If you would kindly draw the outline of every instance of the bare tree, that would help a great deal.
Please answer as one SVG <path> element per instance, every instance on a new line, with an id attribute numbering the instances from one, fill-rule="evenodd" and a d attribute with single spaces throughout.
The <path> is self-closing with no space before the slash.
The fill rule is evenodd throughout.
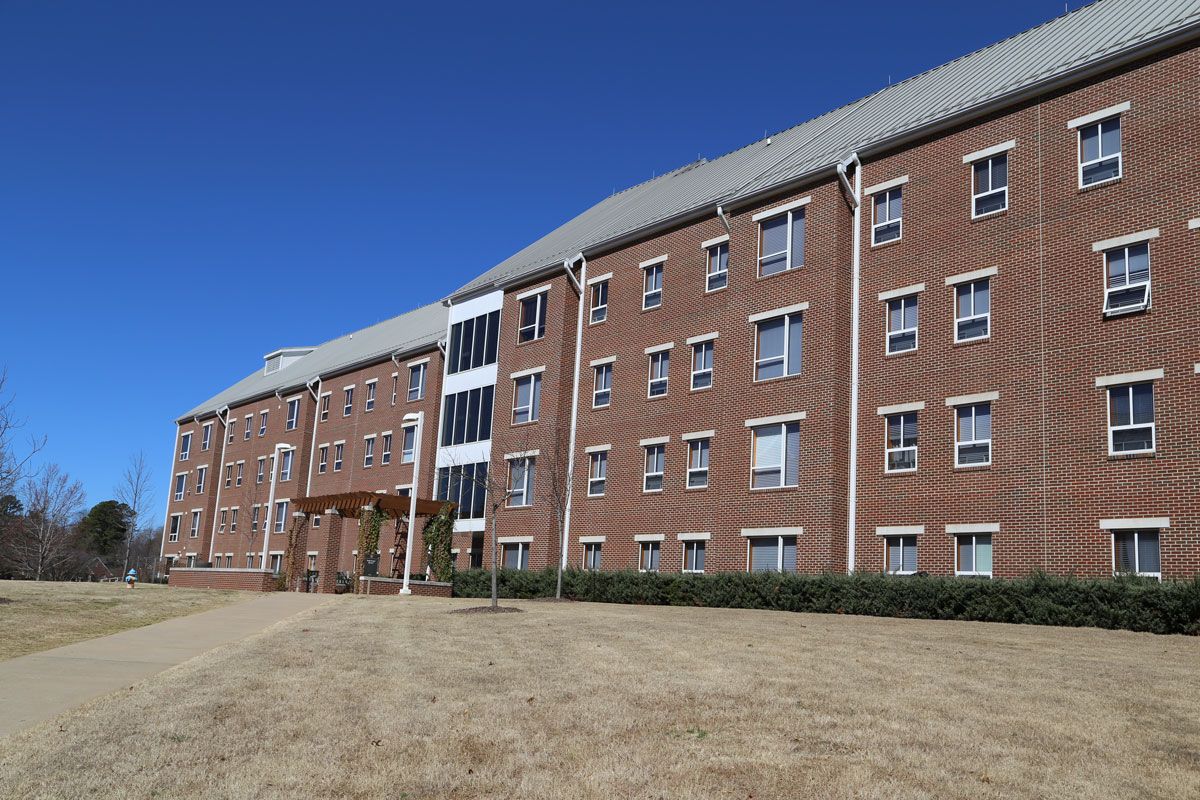
<path id="1" fill-rule="evenodd" d="M 46 444 L 46 438 L 29 437 L 27 446 L 19 448 L 15 440 L 17 433 L 24 425 L 24 421 L 16 417 L 13 405 L 13 398 L 6 393 L 7 369 L 0 372 L 0 495 L 10 494 L 25 476 L 31 460 Z"/>
<path id="2" fill-rule="evenodd" d="M 551 444 L 544 456 L 547 468 L 539 469 L 535 483 L 543 500 L 548 503 L 554 516 L 557 545 L 557 562 L 556 599 L 561 599 L 563 580 L 563 555 L 566 550 L 565 533 L 565 523 L 572 476 L 568 469 L 569 462 L 567 438 L 570 432 L 560 425 L 553 430 Z"/>
<path id="3" fill-rule="evenodd" d="M 56 465 L 51 464 L 24 482 L 21 492 L 26 514 L 11 527 L 6 545 L 0 554 L 14 573 L 36 580 L 48 579 L 61 575 L 67 567 L 79 558 L 76 524 L 85 500 L 83 487 L 78 481 L 74 481 Z"/>
<path id="4" fill-rule="evenodd" d="M 469 472 L 461 465 L 453 464 L 448 467 L 451 471 L 451 487 L 449 500 L 457 502 L 461 494 L 453 489 L 455 482 L 469 482 L 473 487 L 473 493 L 483 492 L 484 498 L 486 523 L 491 533 L 491 608 L 498 608 L 498 554 L 499 548 L 496 530 L 496 519 L 498 510 L 506 503 L 514 491 L 508 486 L 508 474 L 495 475 L 490 464 L 484 474 L 480 475 L 474 469 Z M 462 518 L 464 511 L 460 506 L 458 517 Z"/>
<path id="5" fill-rule="evenodd" d="M 152 474 L 142 451 L 132 455 L 115 492 L 116 498 L 129 508 L 128 532 L 125 543 L 122 576 L 126 574 L 130 566 L 130 556 L 133 539 L 145 524 L 150 513 L 153 500 Z"/>

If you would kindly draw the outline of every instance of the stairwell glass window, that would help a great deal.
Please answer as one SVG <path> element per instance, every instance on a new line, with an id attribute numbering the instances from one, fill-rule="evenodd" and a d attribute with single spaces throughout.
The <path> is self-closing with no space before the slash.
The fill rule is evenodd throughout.
<path id="1" fill-rule="evenodd" d="M 800 374 L 802 365 L 803 312 L 799 312 L 761 321 L 756 324 L 754 380 L 759 381 Z"/>
<path id="2" fill-rule="evenodd" d="M 402 437 L 403 435 L 402 448 L 401 463 L 413 463 L 415 456 L 415 444 L 416 426 L 408 426 L 402 429 Z"/>
<path id="3" fill-rule="evenodd" d="M 663 350 L 649 355 L 648 396 L 651 398 L 665 396 L 668 391 L 669 367 L 670 354 L 668 350 Z"/>
<path id="4" fill-rule="evenodd" d="M 452 325 L 449 344 L 447 348 L 447 374 L 453 374 L 496 363 L 500 315 L 500 311 L 494 311 Z"/>
<path id="5" fill-rule="evenodd" d="M 609 286 L 609 280 L 604 280 L 591 284 L 590 289 L 590 324 L 596 324 L 605 321 L 607 317 Z"/>
<path id="6" fill-rule="evenodd" d="M 696 390 L 710 388 L 713 384 L 713 372 L 714 342 L 708 341 L 694 344 L 692 356 L 691 389 Z"/>
<path id="7" fill-rule="evenodd" d="M 961 576 L 973 576 L 992 577 L 992 534 L 972 534 L 956 536 L 956 563 L 955 574 Z"/>
<path id="8" fill-rule="evenodd" d="M 901 239 L 902 234 L 903 190 L 902 185 L 897 187 L 876 193 L 873 197 L 872 205 L 873 209 L 872 240 L 872 245 L 878 245 Z"/>
<path id="9" fill-rule="evenodd" d="M 1109 455 L 1155 452 L 1155 417 L 1153 384 L 1148 382 L 1129 385 L 1113 386 L 1108 388 Z"/>
<path id="10" fill-rule="evenodd" d="M 287 413 L 285 430 L 289 431 L 297 429 L 300 403 L 300 398 L 294 398 L 288 401 L 287 408 Z"/>
<path id="11" fill-rule="evenodd" d="M 319 449 L 318 474 L 326 474 L 328 467 L 329 449 L 327 445 L 323 445 Z"/>
<path id="12" fill-rule="evenodd" d="M 665 445 L 652 445 L 644 448 L 645 454 L 645 465 L 643 491 L 647 493 L 661 492 L 663 488 L 663 482 L 665 466 Z"/>
<path id="13" fill-rule="evenodd" d="M 381 465 L 388 465 L 391 463 L 392 449 L 392 434 L 382 434 Z"/>
<path id="14" fill-rule="evenodd" d="M 797 487 L 799 482 L 800 438 L 798 422 L 789 422 L 752 427 L 752 466 L 751 489 L 788 487 Z"/>
<path id="15" fill-rule="evenodd" d="M 974 162 L 972 166 L 973 179 L 972 208 L 973 217 L 977 218 L 1008 209 L 1008 156 L 1006 152 L 997 155 Z"/>
<path id="16" fill-rule="evenodd" d="M 748 539 L 748 552 L 749 572 L 796 572 L 796 537 L 788 535 L 754 536 Z"/>
<path id="17" fill-rule="evenodd" d="M 514 425 L 538 421 L 539 416 L 542 379 L 541 373 L 520 377 L 514 381 L 514 395 L 512 421 Z"/>
<path id="18" fill-rule="evenodd" d="M 1082 188 L 1118 179 L 1122 176 L 1121 118 L 1118 114 L 1107 119 L 1091 124 L 1082 126 L 1078 129 L 1079 143 L 1079 186 Z"/>
<path id="19" fill-rule="evenodd" d="M 988 338 L 990 334 L 990 277 L 955 286 L 956 317 L 955 324 L 955 342 L 962 342 Z"/>
<path id="20" fill-rule="evenodd" d="M 704 572 L 706 542 L 702 540 L 683 541 L 683 567 L 682 571 L 686 573 L 695 573 L 699 574 Z"/>
<path id="21" fill-rule="evenodd" d="M 886 416 L 886 472 L 903 472 L 917 470 L 918 440 L 917 413 L 913 411 Z"/>
<path id="22" fill-rule="evenodd" d="M 763 277 L 802 267 L 804 263 L 805 223 L 805 209 L 801 207 L 759 220 L 759 245 L 758 268 L 759 276 Z"/>
<path id="23" fill-rule="evenodd" d="M 1148 577 L 1161 578 L 1160 551 L 1160 536 L 1157 530 L 1113 531 L 1113 547 L 1114 575 L 1136 575 Z"/>
<path id="24" fill-rule="evenodd" d="M 282 533 L 285 527 L 288 510 L 288 501 L 278 501 L 275 505 L 274 533 Z"/>
<path id="25" fill-rule="evenodd" d="M 584 545 L 583 569 L 587 571 L 599 571 L 601 566 L 602 542 L 586 542 Z"/>
<path id="26" fill-rule="evenodd" d="M 342 470 L 344 451 L 344 443 L 339 443 L 334 445 L 334 456 L 333 471 L 338 472 Z"/>
<path id="27" fill-rule="evenodd" d="M 178 501 L 184 498 L 186 490 L 186 481 L 187 477 L 186 473 L 179 473 L 175 478 L 174 500 Z"/>
<path id="28" fill-rule="evenodd" d="M 407 398 L 410 402 L 419 400 L 423 398 L 425 394 L 425 384 L 427 363 L 422 363 L 409 366 L 409 372 Z"/>
<path id="29" fill-rule="evenodd" d="M 502 545 L 503 551 L 502 561 L 504 569 L 517 570 L 527 570 L 529 557 L 529 543 L 523 542 L 509 542 Z"/>
<path id="30" fill-rule="evenodd" d="M 442 446 L 457 445 L 490 439 L 495 389 L 494 385 L 489 385 L 444 396 L 442 423 Z"/>
<path id="31" fill-rule="evenodd" d="M 1151 285 L 1149 243 L 1142 242 L 1131 246 L 1114 248 L 1105 252 L 1106 280 L 1104 314 L 1112 316 L 1144 310 L 1151 305 Z"/>
<path id="32" fill-rule="evenodd" d="M 488 478 L 488 461 L 437 468 L 437 489 L 436 500 L 448 500 L 458 503 L 458 519 L 483 519 L 485 512 Z"/>
<path id="33" fill-rule="evenodd" d="M 202 429 L 202 442 L 201 447 L 202 451 L 206 451 L 210 449 L 212 439 L 213 423 L 210 422 L 205 424 Z"/>
<path id="34" fill-rule="evenodd" d="M 916 350 L 918 346 L 918 310 L 919 306 L 918 295 L 891 299 L 887 303 L 887 330 L 886 351 L 888 355 Z"/>
<path id="35" fill-rule="evenodd" d="M 709 471 L 710 439 L 705 438 L 690 440 L 688 444 L 688 455 L 687 488 L 691 489 L 707 487 L 709 482 Z"/>
<path id="36" fill-rule="evenodd" d="M 369 436 L 364 438 L 364 451 L 363 468 L 371 468 L 374 463 L 375 441 L 375 436 Z"/>
<path id="37" fill-rule="evenodd" d="M 648 541 L 646 542 L 640 542 L 639 567 L 639 572 L 658 572 L 660 567 L 661 547 L 661 543 L 656 541 Z"/>
<path id="38" fill-rule="evenodd" d="M 607 407 L 611 404 L 612 363 L 594 366 L 593 408 L 600 408 Z"/>
<path id="39" fill-rule="evenodd" d="M 262 437 L 266 435 L 269 412 L 267 410 L 260 413 L 258 437 Z"/>
<path id="40" fill-rule="evenodd" d="M 365 383 L 365 394 L 364 411 L 369 412 L 373 410 L 376 402 L 377 388 L 377 382 L 373 380 Z"/>
<path id="41" fill-rule="evenodd" d="M 189 432 L 182 435 L 181 439 L 179 459 L 181 461 L 189 461 L 192 441 L 192 433 Z"/>
<path id="42" fill-rule="evenodd" d="M 351 415 L 353 407 L 354 387 L 352 386 L 344 389 L 344 394 L 343 417 L 348 417 Z"/>
<path id="43" fill-rule="evenodd" d="M 708 248 L 707 255 L 706 292 L 713 292 L 726 287 L 728 283 L 728 273 L 729 245 L 727 241 Z"/>
<path id="44" fill-rule="evenodd" d="M 543 338 L 545 334 L 546 316 L 546 305 L 548 297 L 548 292 L 542 292 L 520 300 L 520 314 L 518 332 L 518 342 L 527 342 Z"/>
<path id="45" fill-rule="evenodd" d="M 589 453 L 588 496 L 595 497 L 604 495 L 606 491 L 606 484 L 608 453 L 605 451 Z"/>
<path id="46" fill-rule="evenodd" d="M 292 470 L 294 450 L 283 450 L 281 454 L 281 461 L 279 479 L 281 481 L 288 481 L 292 476 Z"/>
<path id="47" fill-rule="evenodd" d="M 955 462 L 956 467 L 966 467 L 985 466 L 991 464 L 992 456 L 992 419 L 990 402 L 959 406 L 955 409 L 956 419 L 956 429 Z"/>
<path id="48" fill-rule="evenodd" d="M 890 574 L 914 574 L 917 569 L 917 536 L 893 536 L 885 537 L 885 571 Z"/>
<path id="49" fill-rule="evenodd" d="M 535 460 L 533 457 L 522 457 L 509 460 L 509 490 L 508 507 L 527 507 L 533 504 Z"/>
<path id="50" fill-rule="evenodd" d="M 644 285 L 643 294 L 643 310 L 660 307 L 662 301 L 663 276 L 664 262 L 659 262 L 643 268 Z"/>

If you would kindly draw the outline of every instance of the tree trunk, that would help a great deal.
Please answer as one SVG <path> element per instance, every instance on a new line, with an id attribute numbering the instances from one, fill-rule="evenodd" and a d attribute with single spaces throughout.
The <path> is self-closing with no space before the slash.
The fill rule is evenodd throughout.
<path id="1" fill-rule="evenodd" d="M 560 549 L 558 555 L 556 589 L 555 599 L 561 600 L 562 596 L 563 572 L 563 554 L 565 549 L 564 545 L 563 534 L 564 525 L 561 513 L 557 516 L 558 522 L 558 538 Z"/>
<path id="2" fill-rule="evenodd" d="M 498 607 L 498 584 L 497 555 L 498 545 L 496 536 L 495 515 L 495 508 L 493 508 L 490 522 L 492 543 L 491 546 L 491 606 L 493 609 Z"/>

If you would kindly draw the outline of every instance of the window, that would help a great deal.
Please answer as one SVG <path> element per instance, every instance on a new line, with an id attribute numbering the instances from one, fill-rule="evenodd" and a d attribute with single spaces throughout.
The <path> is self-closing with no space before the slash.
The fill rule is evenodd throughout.
<path id="1" fill-rule="evenodd" d="M 601 567 L 602 542 L 586 542 L 584 545 L 583 569 L 587 571 L 599 571 Z"/>
<path id="2" fill-rule="evenodd" d="M 402 429 L 402 448 L 401 463 L 413 463 L 415 456 L 415 442 L 416 426 L 409 426 Z"/>
<path id="3" fill-rule="evenodd" d="M 364 437 L 364 454 L 363 467 L 368 468 L 372 467 L 374 462 L 375 438 L 377 437 L 373 436 Z"/>
<path id="4" fill-rule="evenodd" d="M 313 528 L 321 528 L 321 515 L 316 515 L 312 517 L 311 526 Z M 315 560 L 315 556 L 310 556 L 310 558 Z"/>
<path id="5" fill-rule="evenodd" d="M 320 420 L 323 422 L 328 420 L 330 407 L 330 393 L 321 394 L 320 411 Z"/>
<path id="6" fill-rule="evenodd" d="M 961 342 L 987 338 L 990 334 L 990 277 L 962 284 L 955 287 L 956 307 L 955 340 Z"/>
<path id="7" fill-rule="evenodd" d="M 483 519 L 485 510 L 486 490 L 488 471 L 488 462 L 482 462 L 438 468 L 437 473 L 438 479 L 436 500 L 448 500 L 458 503 L 458 519 Z"/>
<path id="8" fill-rule="evenodd" d="M 898 187 L 880 192 L 873 196 L 873 213 L 872 242 L 873 246 L 882 244 L 900 239 L 902 234 L 902 187 Z"/>
<path id="9" fill-rule="evenodd" d="M 917 470 L 918 443 L 917 413 L 913 411 L 886 416 L 886 464 L 885 468 L 887 472 L 900 472 Z"/>
<path id="10" fill-rule="evenodd" d="M 688 441 L 688 457 L 687 488 L 703 488 L 708 486 L 709 478 L 709 468 L 710 438 L 701 438 Z"/>
<path id="11" fill-rule="evenodd" d="M 196 475 L 195 494 L 203 494 L 205 490 L 207 471 L 207 467 L 201 466 L 196 468 Z"/>
<path id="12" fill-rule="evenodd" d="M 191 513 L 191 524 L 189 532 L 189 538 L 198 538 L 200 527 L 202 511 L 194 510 Z"/>
<path id="13" fill-rule="evenodd" d="M 703 573 L 705 560 L 706 542 L 702 540 L 683 541 L 683 572 L 688 573 Z"/>
<path id="14" fill-rule="evenodd" d="M 490 439 L 493 410 L 494 385 L 481 387 L 444 396 L 443 405 L 441 446 L 455 445 Z"/>
<path id="15" fill-rule="evenodd" d="M 253 554 L 246 554 L 246 568 L 249 569 L 253 568 L 254 558 Z"/>
<path id="16" fill-rule="evenodd" d="M 424 398 L 425 392 L 425 380 L 427 363 L 410 365 L 409 370 L 409 377 L 407 398 L 409 402 L 419 400 Z"/>
<path id="17" fill-rule="evenodd" d="M 181 461 L 187 461 L 190 457 L 192 438 L 192 433 L 189 432 L 182 435 L 181 440 L 179 459 Z"/>
<path id="18" fill-rule="evenodd" d="M 529 544 L 525 542 L 508 542 L 502 544 L 503 552 L 503 568 L 515 570 L 528 570 Z"/>
<path id="19" fill-rule="evenodd" d="M 916 536 L 891 536 L 885 538 L 885 571 L 891 574 L 914 574 L 917 569 L 917 543 Z"/>
<path id="20" fill-rule="evenodd" d="M 608 407 L 611 402 L 611 390 L 613 365 L 611 363 L 594 366 L 594 377 L 593 408 L 599 408 Z"/>
<path id="21" fill-rule="evenodd" d="M 531 457 L 511 459 L 509 463 L 510 471 L 508 506 L 513 507 L 531 506 L 533 502 L 534 478 L 535 459 Z"/>
<path id="22" fill-rule="evenodd" d="M 354 386 L 344 388 L 344 396 L 343 417 L 349 417 L 352 411 L 353 405 Z"/>
<path id="23" fill-rule="evenodd" d="M 665 463 L 665 445 L 653 445 L 645 447 L 645 463 L 643 492 L 662 492 Z"/>
<path id="24" fill-rule="evenodd" d="M 590 323 L 595 324 L 606 320 L 607 316 L 609 285 L 609 281 L 605 279 L 592 284 L 590 288 Z"/>
<path id="25" fill-rule="evenodd" d="M 233 466 L 232 464 L 227 464 L 225 467 L 225 478 L 224 482 L 225 488 L 229 488 L 232 486 Z"/>
<path id="26" fill-rule="evenodd" d="M 233 558 L 232 554 L 226 554 L 225 559 L 225 566 L 228 570 L 228 568 L 232 568 L 233 562 Z"/>
<path id="27" fill-rule="evenodd" d="M 892 299 L 887 302 L 887 329 L 886 352 L 892 354 L 916 350 L 918 346 L 918 296 L 914 295 Z"/>
<path id="28" fill-rule="evenodd" d="M 726 288 L 728 281 L 728 269 L 729 247 L 728 241 L 707 248 L 706 292 L 711 292 Z"/>
<path id="29" fill-rule="evenodd" d="M 803 312 L 799 312 L 756 322 L 755 380 L 758 381 L 799 374 L 802 366 Z"/>
<path id="30" fill-rule="evenodd" d="M 281 454 L 281 461 L 279 477 L 280 482 L 290 480 L 292 473 L 292 467 L 294 454 L 295 450 L 283 450 Z"/>
<path id="31" fill-rule="evenodd" d="M 713 371 L 714 341 L 698 342 L 693 345 L 691 381 L 692 390 L 711 388 L 713 382 Z"/>
<path id="32" fill-rule="evenodd" d="M 1110 455 L 1153 452 L 1155 448 L 1155 419 L 1153 389 L 1151 382 L 1128 385 L 1113 386 L 1108 389 L 1109 409 L 1108 419 Z"/>
<path id="33" fill-rule="evenodd" d="M 801 207 L 763 219 L 759 224 L 759 253 L 758 264 L 760 278 L 804 266 L 805 210 Z"/>
<path id="34" fill-rule="evenodd" d="M 269 413 L 268 411 L 261 411 L 260 415 L 258 436 L 261 437 L 265 436 L 266 432 Z"/>
<path id="35" fill-rule="evenodd" d="M 397 404 L 398 396 L 398 387 L 399 377 L 397 373 L 393 373 L 392 378 L 392 382 L 391 399 L 390 403 L 393 407 Z"/>
<path id="36" fill-rule="evenodd" d="M 258 531 L 260 511 L 260 506 L 256 504 L 252 506 L 251 511 L 252 511 L 251 520 L 251 531 L 253 532 Z"/>
<path id="37" fill-rule="evenodd" d="M 787 487 L 799 486 L 799 468 L 800 442 L 798 421 L 752 427 L 752 489 Z"/>
<path id="38" fill-rule="evenodd" d="M 175 481 L 174 498 L 177 501 L 183 500 L 186 492 L 186 473 L 181 473 L 176 475 Z"/>
<path id="39" fill-rule="evenodd" d="M 259 457 L 257 461 L 256 484 L 260 485 L 265 481 L 266 457 Z"/>
<path id="40" fill-rule="evenodd" d="M 336 443 L 334 446 L 334 458 L 333 471 L 337 472 L 341 471 L 343 463 L 344 447 L 344 443 Z"/>
<path id="41" fill-rule="evenodd" d="M 274 532 L 281 533 L 284 531 L 288 508 L 288 500 L 276 502 L 275 507 Z"/>
<path id="42" fill-rule="evenodd" d="M 643 294 L 643 310 L 661 307 L 662 299 L 663 275 L 664 264 L 662 261 L 643 268 L 644 285 Z"/>
<path id="43" fill-rule="evenodd" d="M 649 354 L 648 397 L 666 396 L 668 390 L 669 368 L 670 353 L 668 349 Z"/>
<path id="44" fill-rule="evenodd" d="M 796 572 L 796 537 L 788 535 L 777 535 L 775 536 L 756 536 L 748 538 L 749 568 L 751 572 Z"/>
<path id="45" fill-rule="evenodd" d="M 364 404 L 364 412 L 369 412 L 373 410 L 375 406 L 377 390 L 377 381 L 369 381 L 365 383 L 365 390 L 366 394 Z"/>
<path id="46" fill-rule="evenodd" d="M 218 532 L 225 532 L 228 513 L 227 509 L 221 508 L 219 512 Z"/>
<path id="47" fill-rule="evenodd" d="M 300 398 L 295 398 L 288 401 L 287 408 L 287 413 L 285 429 L 287 431 L 295 430 L 298 425 Z"/>
<path id="48" fill-rule="evenodd" d="M 232 507 L 230 514 L 230 533 L 236 533 L 238 524 L 239 511 L 239 507 Z"/>
<path id="49" fill-rule="evenodd" d="M 1151 577 L 1161 577 L 1159 532 L 1155 530 L 1135 530 L 1113 532 L 1114 575 L 1137 575 Z"/>
<path id="50" fill-rule="evenodd" d="M 227 421 L 225 426 L 227 435 L 226 440 L 227 444 L 232 444 L 234 440 L 235 436 L 235 428 L 231 421 Z"/>
<path id="51" fill-rule="evenodd" d="M 526 342 L 541 339 L 545 335 L 546 315 L 546 305 L 548 297 L 548 292 L 541 292 L 531 296 L 520 299 L 520 314 L 518 332 L 518 342 Z"/>
<path id="52" fill-rule="evenodd" d="M 512 418 L 513 424 L 520 424 L 537 421 L 540 408 L 540 397 L 542 381 L 541 372 L 517 378 L 514 383 L 514 394 Z"/>
<path id="53" fill-rule="evenodd" d="M 235 487 L 239 487 L 243 485 L 244 471 L 244 462 L 239 461 L 236 465 Z"/>
<path id="54" fill-rule="evenodd" d="M 319 449 L 318 474 L 324 474 L 327 472 L 329 451 L 328 445 L 322 445 Z"/>
<path id="55" fill-rule="evenodd" d="M 452 325 L 449 345 L 447 349 L 447 374 L 454 374 L 490 364 L 496 363 L 500 314 L 498 310 Z"/>
<path id="56" fill-rule="evenodd" d="M 1106 279 L 1104 314 L 1115 315 L 1144 310 L 1150 306 L 1151 297 L 1149 245 L 1145 242 L 1105 251 Z"/>
<path id="57" fill-rule="evenodd" d="M 973 217 L 979 217 L 1005 210 L 1008 206 L 1008 156 L 1006 152 L 998 155 L 974 162 L 972 166 L 973 177 L 972 208 Z"/>
<path id="58" fill-rule="evenodd" d="M 388 433 L 382 435 L 381 465 L 388 465 L 391 463 L 392 443 L 392 434 Z"/>
<path id="59" fill-rule="evenodd" d="M 168 536 L 168 540 L 171 542 L 177 542 L 179 537 L 179 533 L 181 525 L 181 514 L 172 514 L 170 518 L 170 524 Z"/>
<path id="60" fill-rule="evenodd" d="M 640 542 L 639 572 L 659 572 L 661 549 L 661 543 L 657 541 Z"/>
<path id="61" fill-rule="evenodd" d="M 282 554 L 270 554 L 271 573 L 277 576 L 281 574 L 282 570 Z"/>
<path id="62" fill-rule="evenodd" d="M 1081 188 L 1121 178 L 1122 172 L 1121 120 L 1119 115 L 1079 128 L 1079 184 Z"/>
<path id="63" fill-rule="evenodd" d="M 956 537 L 956 575 L 973 576 L 983 576 L 992 577 L 992 534 L 973 534 L 971 535 L 961 535 Z"/>
<path id="64" fill-rule="evenodd" d="M 245 420 L 244 440 L 247 441 L 251 439 L 253 422 L 252 421 L 253 415 L 246 415 Z"/>
<path id="65" fill-rule="evenodd" d="M 202 451 L 206 451 L 210 449 L 212 439 L 213 423 L 209 422 L 203 425 L 202 430 Z"/>
<path id="66" fill-rule="evenodd" d="M 990 402 L 961 406 L 956 409 L 957 424 L 956 429 L 956 466 L 961 467 L 983 466 L 991 464 L 991 417 Z"/>
<path id="67" fill-rule="evenodd" d="M 589 467 L 588 496 L 603 496 L 606 491 L 606 480 L 608 455 L 607 451 L 589 453 Z"/>

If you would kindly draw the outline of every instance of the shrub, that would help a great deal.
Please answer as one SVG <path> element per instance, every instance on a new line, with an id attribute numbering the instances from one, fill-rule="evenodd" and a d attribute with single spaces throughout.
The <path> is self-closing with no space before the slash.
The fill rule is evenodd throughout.
<path id="1" fill-rule="evenodd" d="M 774 573 L 721 573 L 709 575 L 623 571 L 591 572 L 570 569 L 564 573 L 563 597 L 579 601 L 635 604 L 742 608 L 929 619 L 1108 628 L 1168 634 L 1200 634 L 1200 579 L 1161 582 L 1138 578 L 1094 579 L 1059 578 L 1038 573 L 1022 579 L 977 579 L 953 577 L 821 574 L 812 576 Z M 539 572 L 502 570 L 498 578 L 501 598 L 527 599 L 554 596 L 556 576 L 554 568 Z M 490 597 L 490 572 L 473 570 L 454 574 L 454 596 Z"/>

